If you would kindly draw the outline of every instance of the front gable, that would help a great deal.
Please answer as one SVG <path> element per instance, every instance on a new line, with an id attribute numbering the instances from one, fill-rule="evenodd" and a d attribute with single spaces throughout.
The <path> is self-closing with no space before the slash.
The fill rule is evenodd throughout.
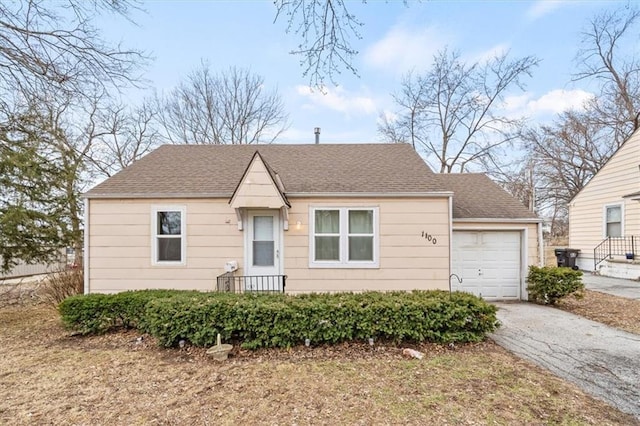
<path id="1" fill-rule="evenodd" d="M 255 208 L 278 209 L 285 207 L 291 207 L 278 183 L 277 174 L 270 172 L 269 167 L 257 150 L 256 151 L 235 190 L 229 202 L 230 206 L 235 209 L 246 208 Z"/>

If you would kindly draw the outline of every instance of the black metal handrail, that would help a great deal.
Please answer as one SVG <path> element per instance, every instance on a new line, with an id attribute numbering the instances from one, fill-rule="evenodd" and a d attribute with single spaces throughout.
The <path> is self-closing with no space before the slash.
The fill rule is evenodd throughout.
<path id="1" fill-rule="evenodd" d="M 608 237 L 594 248 L 594 270 L 597 270 L 598 264 L 607 259 L 611 259 L 615 256 L 630 256 L 635 259 L 636 251 L 640 242 L 640 236 L 625 236 L 623 237 Z"/>
<path id="2" fill-rule="evenodd" d="M 284 293 L 286 282 L 286 275 L 273 275 L 251 276 L 237 276 L 230 272 L 217 276 L 217 285 L 216 290 L 222 292 L 244 293 L 245 292 L 276 293 Z"/>

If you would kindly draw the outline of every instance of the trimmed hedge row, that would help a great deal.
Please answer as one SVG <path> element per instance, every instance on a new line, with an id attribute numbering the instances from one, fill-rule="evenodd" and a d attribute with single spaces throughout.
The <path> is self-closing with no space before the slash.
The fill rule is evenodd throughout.
<path id="1" fill-rule="evenodd" d="M 225 341 L 241 342 L 243 347 L 253 349 L 263 347 L 288 347 L 302 344 L 308 338 L 313 344 L 336 343 L 353 340 L 365 340 L 370 337 L 383 340 L 420 342 L 427 341 L 442 343 L 480 341 L 498 326 L 495 307 L 470 294 L 439 291 L 341 293 L 333 294 L 309 294 L 294 296 L 279 294 L 266 295 L 186 292 L 156 293 L 148 291 L 122 293 L 115 295 L 96 295 L 84 296 L 86 303 L 82 305 L 83 297 L 73 297 L 59 306 L 65 325 L 82 332 L 101 332 L 116 326 L 134 326 L 152 335 L 164 346 L 173 346 L 183 339 L 197 346 L 212 346 L 219 332 Z M 93 321 L 95 306 L 121 306 L 127 313 L 117 316 L 115 311 L 107 309 L 102 321 Z M 119 303 L 107 304 L 103 300 L 118 297 Z M 128 298 L 134 299 L 135 303 L 126 304 Z"/>
<path id="2" fill-rule="evenodd" d="M 189 294 L 198 294 L 198 292 L 189 292 L 174 290 L 141 290 L 139 291 L 130 291 L 113 294 L 76 295 L 63 300 L 58 307 L 62 320 L 66 327 L 74 330 L 82 334 L 97 334 L 106 332 L 120 327 L 145 329 L 144 325 L 145 307 L 152 300 L 181 296 Z"/>

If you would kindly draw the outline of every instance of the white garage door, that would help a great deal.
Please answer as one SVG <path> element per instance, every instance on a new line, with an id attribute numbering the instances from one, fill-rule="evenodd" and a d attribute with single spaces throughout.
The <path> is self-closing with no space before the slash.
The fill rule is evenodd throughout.
<path id="1" fill-rule="evenodd" d="M 453 290 L 470 292 L 489 300 L 520 299 L 521 271 L 521 241 L 520 232 L 514 231 L 453 231 L 453 254 L 452 261 L 453 273 L 457 274 L 464 281 L 460 283 L 453 277 L 451 281 Z"/>

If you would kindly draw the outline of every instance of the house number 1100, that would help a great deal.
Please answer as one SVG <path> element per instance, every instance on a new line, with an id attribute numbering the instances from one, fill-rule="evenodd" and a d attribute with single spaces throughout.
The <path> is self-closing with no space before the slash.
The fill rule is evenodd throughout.
<path id="1" fill-rule="evenodd" d="M 437 244 L 437 240 L 436 237 L 424 231 L 422 231 L 421 237 L 426 239 L 427 241 L 432 242 L 433 245 Z"/>

